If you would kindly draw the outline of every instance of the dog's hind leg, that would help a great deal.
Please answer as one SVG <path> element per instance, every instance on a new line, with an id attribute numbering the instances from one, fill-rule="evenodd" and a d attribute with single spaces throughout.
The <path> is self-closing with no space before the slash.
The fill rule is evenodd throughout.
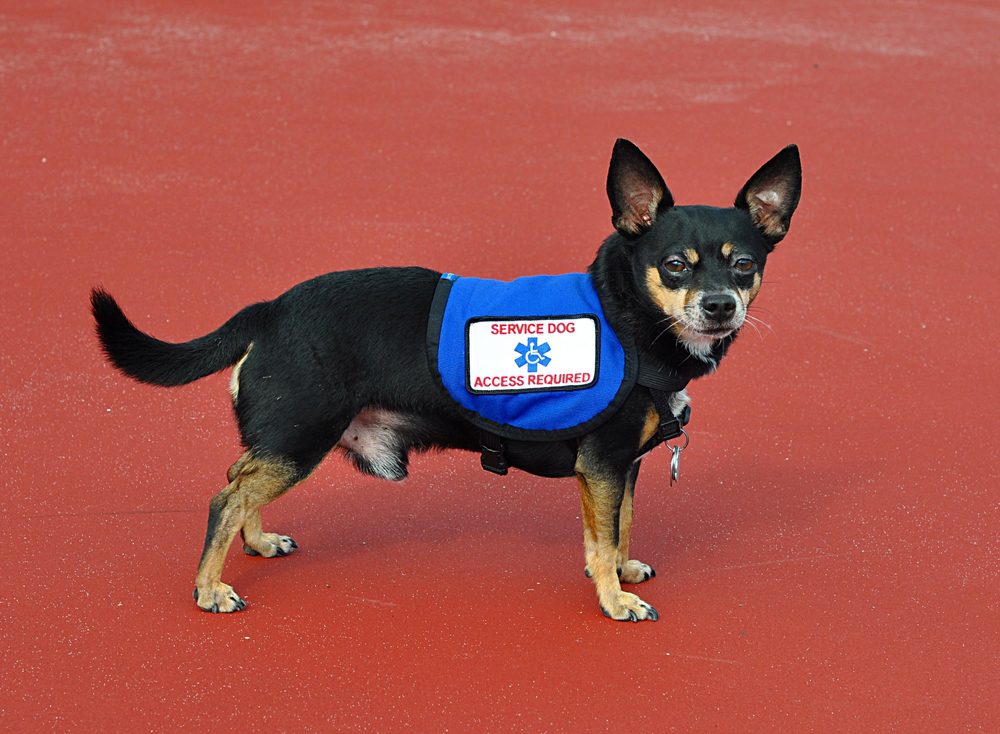
<path id="1" fill-rule="evenodd" d="M 268 557 L 285 556 L 297 549 L 298 545 L 291 537 L 273 533 L 263 532 L 260 507 L 248 509 L 241 530 L 243 541 L 243 550 L 247 555 Z M 241 471 L 252 458 L 251 452 L 247 451 L 231 466 L 227 473 L 228 480 L 232 482 L 239 476 Z"/>
<path id="2" fill-rule="evenodd" d="M 245 455 L 229 470 L 234 475 L 228 486 L 212 499 L 204 548 L 196 578 L 195 599 L 200 609 L 213 612 L 233 612 L 244 608 L 245 603 L 232 588 L 221 580 L 226 555 L 237 532 L 250 524 L 250 536 L 262 547 L 262 539 L 269 535 L 260 532 L 260 508 L 285 492 L 304 475 L 293 463 L 275 459 L 258 458 Z"/>
<path id="3" fill-rule="evenodd" d="M 250 451 L 245 451 L 227 471 L 227 481 L 232 482 L 235 480 L 243 466 L 250 460 L 252 455 Z"/>
<path id="4" fill-rule="evenodd" d="M 288 555 L 298 548 L 298 544 L 289 536 L 263 531 L 260 508 L 248 511 L 241 531 L 243 542 L 243 550 L 249 556 L 282 557 Z"/>

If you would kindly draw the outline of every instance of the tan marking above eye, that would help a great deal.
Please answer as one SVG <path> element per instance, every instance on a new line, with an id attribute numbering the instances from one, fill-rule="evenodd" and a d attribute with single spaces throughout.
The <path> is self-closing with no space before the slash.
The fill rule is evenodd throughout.
<path id="1" fill-rule="evenodd" d="M 650 299 L 667 315 L 673 317 L 674 321 L 669 328 L 677 334 L 683 328 L 676 322 L 683 315 L 686 303 L 690 300 L 690 295 L 688 288 L 681 288 L 677 289 L 669 288 L 662 281 L 658 268 L 654 267 L 648 267 L 645 285 Z"/>
<path id="2" fill-rule="evenodd" d="M 762 284 L 762 279 L 759 272 L 754 275 L 753 285 L 748 289 L 739 289 L 738 292 L 743 302 L 744 306 L 749 306 L 759 292 Z"/>
<path id="3" fill-rule="evenodd" d="M 735 250 L 735 245 L 731 243 L 727 242 L 721 246 L 721 252 L 724 257 L 729 258 Z"/>
<path id="4" fill-rule="evenodd" d="M 696 250 L 692 248 L 686 248 L 683 253 L 685 257 L 691 265 L 696 265 L 699 261 L 699 256 Z"/>

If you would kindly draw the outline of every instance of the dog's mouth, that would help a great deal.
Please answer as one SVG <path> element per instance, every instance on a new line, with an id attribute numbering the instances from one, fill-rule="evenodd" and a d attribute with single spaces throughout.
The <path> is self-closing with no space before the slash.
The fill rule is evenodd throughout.
<path id="1" fill-rule="evenodd" d="M 685 324 L 678 335 L 681 339 L 698 342 L 713 341 L 718 341 L 731 335 L 738 330 L 743 321 L 736 323 L 728 323 L 724 325 L 699 323 L 691 324 Z"/>
<path id="2" fill-rule="evenodd" d="M 708 328 L 691 329 L 693 336 L 716 340 L 722 339 L 732 334 L 736 329 L 736 327 L 706 327 Z"/>

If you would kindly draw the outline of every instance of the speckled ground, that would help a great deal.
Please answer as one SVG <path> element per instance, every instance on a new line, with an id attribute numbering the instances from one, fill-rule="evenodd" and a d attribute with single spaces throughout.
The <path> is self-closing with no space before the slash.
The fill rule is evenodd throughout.
<path id="1" fill-rule="evenodd" d="M 0 565 L 0 724 L 12 731 L 372 730 L 605 732 L 619 726 L 645 731 L 997 731 L 1000 727 L 1000 522 L 996 285 L 1000 277 L 997 144 L 999 13 L 994 3 L 713 2 L 691 12 L 668 7 L 555 2 L 406 5 L 243 2 L 228 9 L 169 0 L 132 3 L 0 3 L 0 452 L 3 498 Z M 681 484 L 668 488 L 664 455 L 649 459 L 640 480 L 633 548 L 659 571 L 641 592 L 662 614 L 658 624 L 616 625 L 600 615 L 584 566 L 574 483 L 482 473 L 475 455 L 424 456 L 402 486 L 362 478 L 336 457 L 265 513 L 266 527 L 295 535 L 301 551 L 274 561 L 232 553 L 225 576 L 250 603 L 241 615 L 200 614 L 189 598 L 209 501 L 239 451 L 223 375 L 169 392 L 127 382 L 102 363 L 87 315 L 87 289 L 104 284 L 141 326 L 174 341 L 205 333 L 242 306 L 324 271 L 372 264 L 418 264 L 495 278 L 582 269 L 610 228 L 603 178 L 614 137 L 631 137 L 655 159 L 680 203 L 728 204 L 749 173 L 789 141 L 802 147 L 805 192 L 790 235 L 770 262 L 758 314 L 770 327 L 744 335 L 719 374 L 693 386 L 695 416 Z"/>

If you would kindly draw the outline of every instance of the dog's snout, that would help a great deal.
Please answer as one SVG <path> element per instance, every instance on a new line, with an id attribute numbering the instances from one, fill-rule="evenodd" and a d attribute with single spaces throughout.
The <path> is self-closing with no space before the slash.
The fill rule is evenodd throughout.
<path id="1" fill-rule="evenodd" d="M 703 311 L 707 317 L 715 321 L 722 322 L 729 320 L 734 314 L 736 310 L 736 300 L 732 295 L 724 293 L 710 294 L 703 296 L 701 306 Z"/>

